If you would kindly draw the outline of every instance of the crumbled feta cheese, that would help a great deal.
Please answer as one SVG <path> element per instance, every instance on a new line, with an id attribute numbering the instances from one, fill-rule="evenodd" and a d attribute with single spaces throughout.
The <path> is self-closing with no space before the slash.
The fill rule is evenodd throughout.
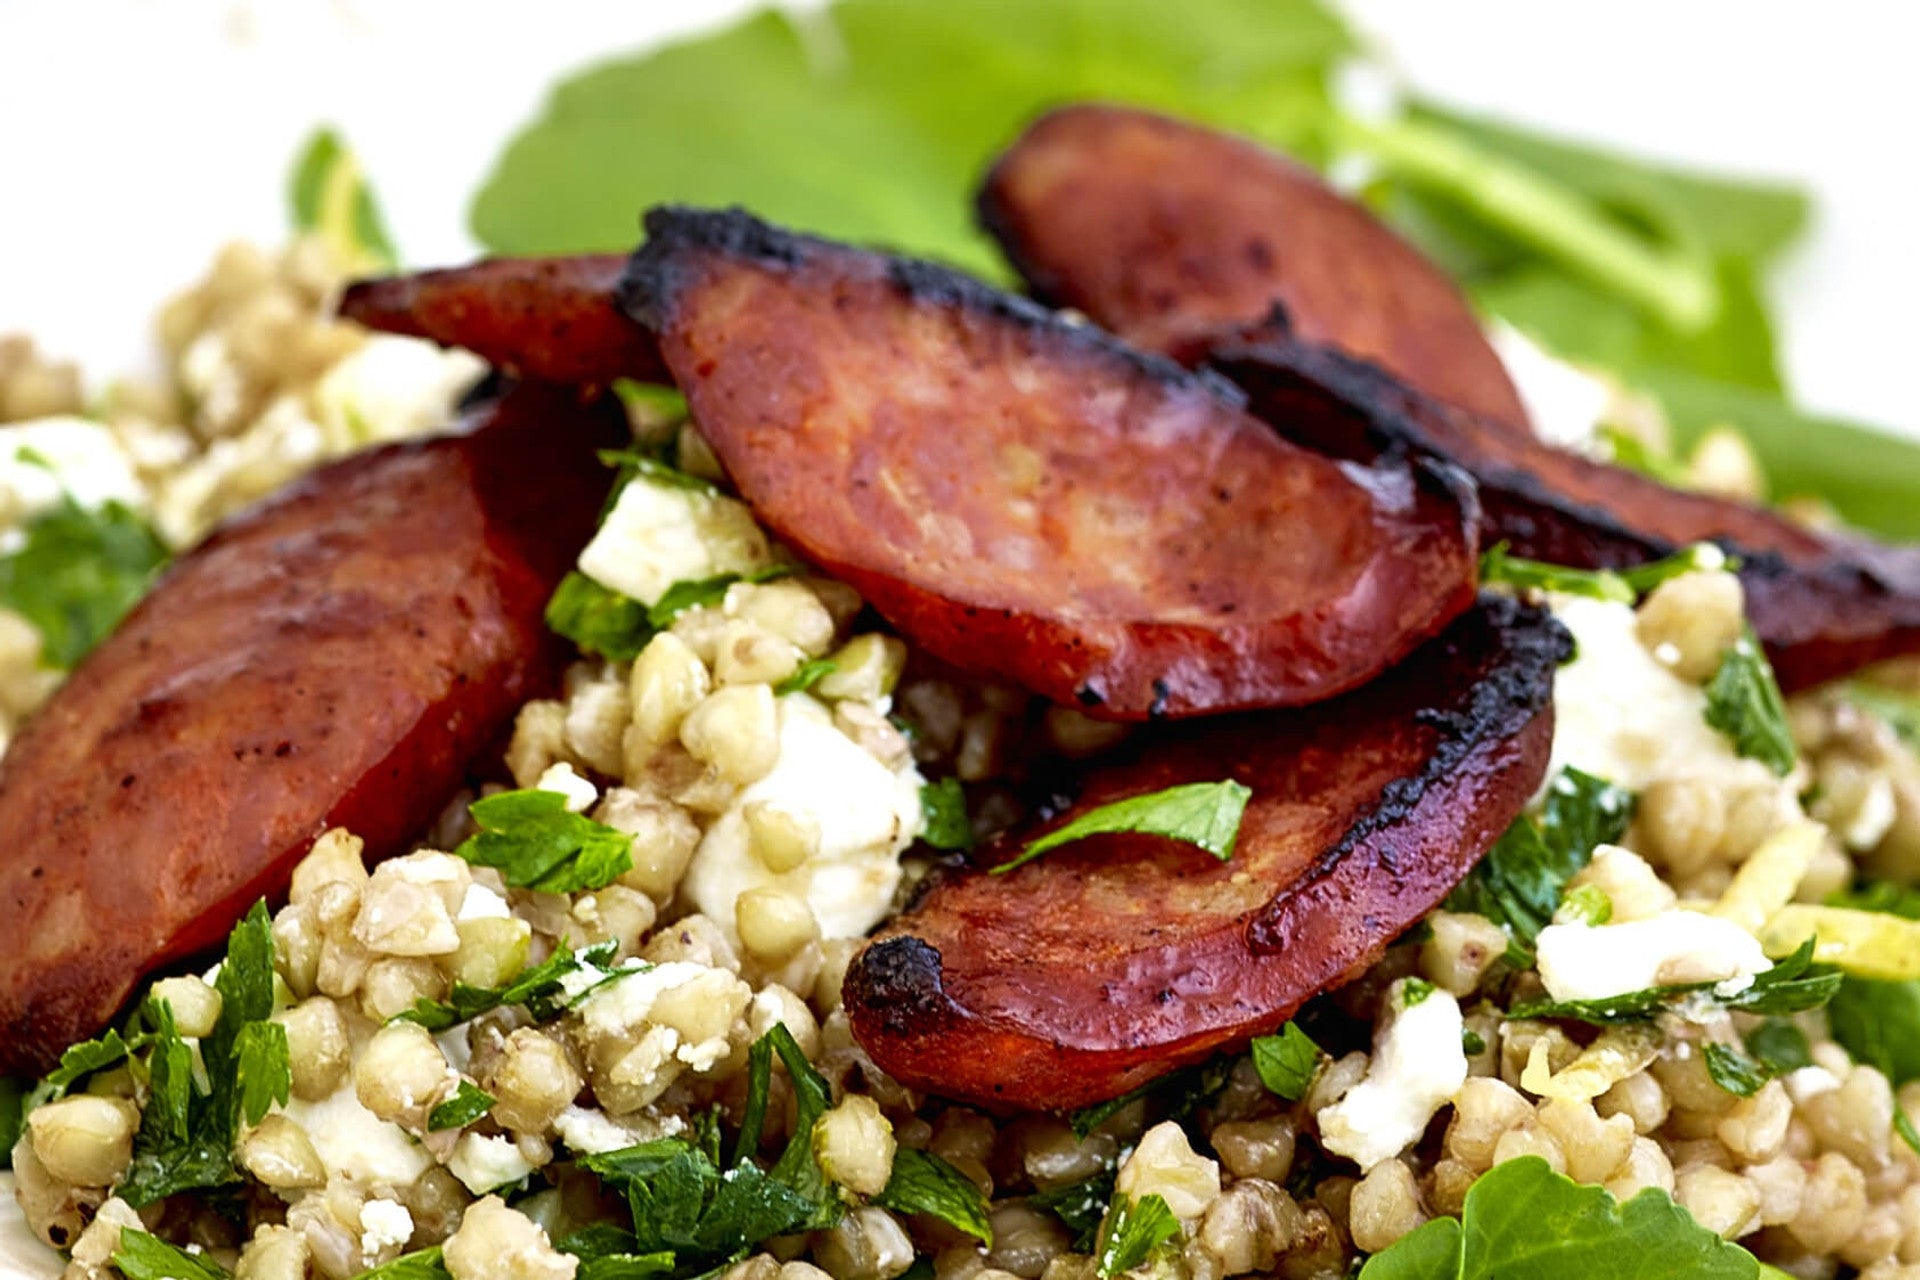
<path id="1" fill-rule="evenodd" d="M 97 508 L 114 499 L 140 511 L 146 509 L 147 495 L 128 458 L 111 430 L 104 425 L 74 416 L 56 416 L 0 426 L 0 527 L 21 524 L 57 506 L 64 492 L 83 508 Z"/>
<path id="2" fill-rule="evenodd" d="M 1705 692 L 1675 675 L 1638 641 L 1633 609 L 1621 603 L 1558 595 L 1551 599 L 1555 615 L 1573 634 L 1578 649 L 1574 660 L 1560 668 L 1555 679 L 1555 729 L 1548 778 L 1569 766 L 1638 792 L 1656 779 L 1706 776 L 1732 783 L 1763 782 L 1771 777 L 1762 763 L 1738 758 L 1727 738 L 1705 723 Z"/>
<path id="3" fill-rule="evenodd" d="M 1521 331 L 1503 322 L 1490 326 L 1489 338 L 1512 380 L 1538 436 L 1551 445 L 1588 455 L 1598 452 L 1596 433 L 1616 395 L 1610 383 L 1550 354 Z"/>
<path id="4" fill-rule="evenodd" d="M 404 1245 L 412 1236 L 414 1225 L 410 1212 L 401 1204 L 385 1198 L 377 1198 L 365 1202 L 360 1211 L 361 1238 L 360 1245 L 365 1263 L 372 1265 L 381 1251 L 386 1247 Z"/>
<path id="5" fill-rule="evenodd" d="M 1539 974 L 1551 997 L 1559 1001 L 1602 999 L 1664 985 L 1715 982 L 1717 995 L 1733 995 L 1751 985 L 1755 976 L 1771 967 L 1758 941 L 1735 922 L 1689 910 L 1670 910 L 1645 919 L 1605 925 L 1554 924 L 1542 931 L 1536 942 Z"/>
<path id="6" fill-rule="evenodd" d="M 565 809 L 572 813 L 582 813 L 592 807 L 598 798 L 598 790 L 592 782 L 578 774 L 569 763 L 562 761 L 549 766 L 540 776 L 535 789 L 557 793 L 565 797 Z"/>
<path id="7" fill-rule="evenodd" d="M 1402 1009 L 1379 1035 L 1366 1077 L 1341 1099 L 1317 1112 L 1324 1147 L 1357 1163 L 1365 1171 L 1399 1154 L 1418 1140 L 1439 1108 L 1449 1102 L 1467 1079 L 1468 1065 L 1462 1042 L 1463 1020 L 1455 997 L 1437 989 L 1411 1007 Z"/>
<path id="8" fill-rule="evenodd" d="M 339 450 L 420 435 L 450 422 L 460 397 L 487 369 L 483 361 L 464 351 L 442 349 L 424 340 L 376 334 L 332 366 L 311 391 L 313 415 Z"/>
<path id="9" fill-rule="evenodd" d="M 462 900 L 456 918 L 457 922 L 488 918 L 510 918 L 511 911 L 507 900 L 490 888 L 477 882 L 470 884 Z"/>
<path id="10" fill-rule="evenodd" d="M 692 1042 L 683 1038 L 680 1026 L 652 1025 L 640 1043 L 651 1048 L 657 1066 L 674 1059 L 697 1071 L 706 1071 L 730 1052 L 728 1033 L 751 1001 L 752 989 L 727 971 L 684 961 L 628 969 L 621 977 L 596 988 L 575 1009 L 588 1040 L 611 1038 L 652 1024 L 656 1006 L 669 991 L 698 996 L 697 1005 L 718 1015 L 706 1020 L 715 1033 Z"/>
<path id="11" fill-rule="evenodd" d="M 448 1169 L 476 1196 L 520 1182 L 533 1171 L 534 1166 L 524 1158 L 514 1143 L 504 1137 L 488 1136 L 469 1131 L 461 1137 L 447 1163 Z"/>
<path id="12" fill-rule="evenodd" d="M 1837 1076 L 1825 1067 L 1814 1065 L 1792 1071 L 1783 1077 L 1783 1083 L 1795 1106 L 1802 1106 L 1814 1098 L 1841 1089 L 1841 1082 Z"/>
<path id="13" fill-rule="evenodd" d="M 732 934 L 736 898 L 749 889 L 772 886 L 806 899 L 826 938 L 859 937 L 886 915 L 900 880 L 899 856 L 919 831 L 921 776 L 910 763 L 893 772 L 837 728 L 821 702 L 798 693 L 780 700 L 779 754 L 773 771 L 744 790 L 710 827 L 694 856 L 681 887 L 696 907 Z M 745 808 L 759 801 L 809 818 L 820 830 L 820 850 L 800 867 L 777 874 L 750 849 Z"/>
<path id="14" fill-rule="evenodd" d="M 654 482 L 640 476 L 625 486 L 595 536 L 578 557 L 578 569 L 589 578 L 644 604 L 652 605 L 676 582 L 758 570 L 772 562 L 768 543 L 746 507 L 733 499 L 699 490 Z"/>
<path id="15" fill-rule="evenodd" d="M 434 1164 L 432 1156 L 397 1125 L 380 1119 L 360 1103 L 350 1080 L 328 1097 L 315 1103 L 293 1097 L 283 1111 L 307 1132 L 327 1173 L 365 1185 L 378 1183 L 399 1187 L 410 1185 Z"/>
<path id="16" fill-rule="evenodd" d="M 554 1128 L 562 1141 L 575 1153 L 590 1154 L 616 1150 L 680 1133 L 687 1127 L 684 1119 L 677 1115 L 657 1116 L 648 1111 L 625 1116 L 617 1120 L 600 1111 L 571 1105 L 554 1120 Z"/>

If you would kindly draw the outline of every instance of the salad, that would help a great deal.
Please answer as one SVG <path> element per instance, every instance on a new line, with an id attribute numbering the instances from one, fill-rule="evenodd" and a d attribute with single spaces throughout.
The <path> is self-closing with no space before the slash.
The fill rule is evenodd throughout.
<path id="1" fill-rule="evenodd" d="M 774 16 L 582 75 L 509 149 L 474 206 L 495 259 L 404 273 L 353 152 L 323 131 L 295 164 L 287 249 L 231 248 L 159 317 L 168 376 L 87 402 L 74 372 L 12 338 L 0 350 L 7 541 L 0 549 L 0 886 L 28 926 L 0 966 L 0 1126 L 33 1273 L 83 1277 L 1107 1280 L 1122 1276 L 1912 1276 L 1920 1264 L 1920 554 L 1904 544 L 1906 446 L 1797 415 L 1780 396 L 1754 286 L 1803 215 L 1792 192 L 1659 171 L 1416 103 L 1391 120 L 1349 118 L 1326 88 L 1352 47 L 1336 18 L 1305 3 L 1268 17 L 1239 65 L 1193 76 L 1214 5 L 1175 33 L 1143 5 L 1114 6 L 1104 32 L 1150 36 L 1122 80 L 1069 104 L 997 52 L 993 6 L 842 1 L 829 14 L 849 56 L 837 82 L 808 80 L 790 20 Z M 808 135 L 887 130 L 923 167 L 823 195 L 730 142 L 718 71 L 750 65 Z M 902 84 L 900 46 L 967 38 L 983 84 Z M 671 103 L 700 127 L 601 169 L 646 104 Z M 1362 201 L 1308 167 L 1357 152 L 1376 166 Z M 1590 389 L 1585 415 L 1550 413 L 1541 375 Z"/>

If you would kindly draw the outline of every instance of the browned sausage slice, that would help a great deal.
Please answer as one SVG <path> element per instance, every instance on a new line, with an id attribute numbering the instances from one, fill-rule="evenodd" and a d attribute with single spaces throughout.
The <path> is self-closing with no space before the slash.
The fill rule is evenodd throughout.
<path id="1" fill-rule="evenodd" d="M 620 376 L 659 382 L 664 376 L 652 337 L 626 317 L 614 303 L 614 291 L 626 260 L 624 255 L 552 258 L 507 258 L 486 260 L 467 266 L 357 282 L 347 289 L 339 306 L 340 314 L 369 327 L 468 349 L 502 369 L 553 382 L 603 385 Z"/>
<path id="2" fill-rule="evenodd" d="M 882 1069 L 907 1085 L 996 1108 L 1073 1108 L 1113 1096 L 1275 1027 L 1308 998 L 1376 961 L 1390 941 L 1438 903 L 1517 815 L 1542 778 L 1551 741 L 1553 670 L 1571 649 L 1566 633 L 1542 611 L 1492 594 L 1406 663 L 1354 695 L 1310 709 L 1186 724 L 1153 738 L 1130 762 L 1095 770 L 1075 805 L 1053 822 L 1012 833 L 984 853 L 989 865 L 1010 859 L 1033 837 L 1095 806 L 1180 784 L 1233 777 L 1253 788 L 1232 859 L 1224 864 L 1189 846 L 1154 835 L 1101 835 L 1061 847 L 1002 877 L 974 871 L 939 881 L 853 960 L 843 994 L 856 1038 Z"/>
<path id="3" fill-rule="evenodd" d="M 1220 333 L 1265 320 L 1280 307 L 1276 328 L 1371 359 L 1432 396 L 1522 428 L 1528 419 L 1510 379 L 1469 306 L 1446 275 L 1362 208 L 1298 164 L 1240 138 L 1142 111 L 1103 105 L 1079 105 L 1057 110 L 1034 123 L 995 164 L 978 196 L 981 219 L 1041 298 L 1078 309 L 1134 344 L 1193 364 Z"/>
<path id="4" fill-rule="evenodd" d="M 0 1071 L 38 1070 L 111 1018 L 144 973 L 215 943 L 255 898 L 282 893 L 293 865 L 321 830 L 343 824 L 366 839 L 372 857 L 396 851 L 431 820 L 462 780 L 467 764 L 554 675 L 561 655 L 541 618 L 547 598 L 590 533 L 608 481 L 592 450 L 622 438 L 618 412 L 581 408 L 570 391 L 521 388 L 479 414 L 473 433 L 384 449 L 335 464 L 224 527 L 178 563 L 29 723 L 0 763 L 0 902 L 19 925 L 0 959 Z"/>
<path id="5" fill-rule="evenodd" d="M 1254 408 L 1284 434 L 1310 447 L 1357 460 L 1421 447 L 1453 459 L 1476 476 L 1487 521 L 1486 541 L 1507 540 L 1517 555 L 1570 566 L 1620 568 L 1662 557 L 1694 542 L 1713 541 L 1738 558 L 1751 623 L 1768 648 L 1781 684 L 1790 690 L 1820 683 L 1878 659 L 1920 650 L 1920 547 L 1878 545 L 1867 538 L 1810 530 L 1762 506 L 1668 488 L 1640 473 L 1587 459 L 1510 432 L 1415 392 L 1369 365 L 1309 344 L 1263 339 L 1218 351 L 1217 365 L 1252 393 Z"/>
<path id="6" fill-rule="evenodd" d="M 1101 333 L 944 269 L 792 235 L 741 214 L 655 209 L 623 288 L 633 314 L 660 334 L 663 356 L 702 430 L 756 515 L 808 559 L 849 582 L 912 641 L 947 662 L 1116 719 L 1307 703 L 1361 684 L 1409 652 L 1472 600 L 1473 498 L 1444 471 L 1397 461 L 1370 468 L 1337 463 L 1287 444 L 1244 411 L 1225 383 L 1131 351 Z"/>

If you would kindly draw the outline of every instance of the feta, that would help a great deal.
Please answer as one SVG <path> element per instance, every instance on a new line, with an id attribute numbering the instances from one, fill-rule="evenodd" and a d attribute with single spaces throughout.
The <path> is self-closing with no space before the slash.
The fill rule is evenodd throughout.
<path id="1" fill-rule="evenodd" d="M 1773 777 L 1760 762 L 1738 758 L 1728 740 L 1705 722 L 1706 693 L 1674 674 L 1638 641 L 1633 609 L 1622 603 L 1559 595 L 1552 597 L 1554 615 L 1572 631 L 1578 648 L 1574 660 L 1558 669 L 1555 682 L 1555 728 L 1548 778 L 1569 766 L 1637 792 L 1661 778 L 1712 777 L 1732 785 L 1765 782 Z"/>
<path id="2" fill-rule="evenodd" d="M 1517 329 L 1503 322 L 1490 327 L 1489 338 L 1512 380 L 1537 434 L 1545 442 L 1563 449 L 1588 454 L 1598 454 L 1597 429 L 1606 418 L 1616 395 L 1610 383 L 1554 356 Z"/>
<path id="3" fill-rule="evenodd" d="M 680 1133 L 686 1128 L 685 1121 L 675 1114 L 659 1117 L 640 1112 L 616 1120 L 602 1112 L 572 1105 L 554 1120 L 554 1129 L 568 1148 L 578 1154 L 592 1154 L 616 1150 Z"/>
<path id="4" fill-rule="evenodd" d="M 671 961 L 663 964 L 622 970 L 621 976 L 591 991 L 575 1009 L 588 1040 L 611 1039 L 645 1026 L 649 1028 L 641 1043 L 650 1050 L 656 1067 L 674 1059 L 697 1071 L 706 1071 L 730 1052 L 729 1030 L 751 1001 L 752 989 L 728 972 L 685 961 Z M 690 988 L 702 1007 L 726 1015 L 708 1020 L 715 1033 L 693 1041 L 683 1038 L 680 1026 L 651 1025 L 656 1006 L 669 991 L 677 992 Z"/>
<path id="5" fill-rule="evenodd" d="M 399 1126 L 382 1120 L 359 1102 L 350 1080 L 328 1097 L 314 1103 L 293 1097 L 282 1110 L 307 1132 L 328 1174 L 366 1185 L 409 1186 L 432 1166 L 434 1159 Z"/>
<path id="6" fill-rule="evenodd" d="M 1669 910 L 1644 919 L 1606 925 L 1554 924 L 1543 930 L 1536 941 L 1538 970 L 1550 996 L 1557 1001 L 1602 999 L 1663 985 L 1714 982 L 1717 995 L 1733 995 L 1751 985 L 1755 976 L 1771 967 L 1758 940 L 1734 922 L 1690 910 Z"/>
<path id="7" fill-rule="evenodd" d="M 342 451 L 419 435 L 443 425 L 452 418 L 461 395 L 487 370 L 483 361 L 465 351 L 445 350 L 422 340 L 383 334 L 372 336 L 332 366 L 311 389 L 312 416 L 323 427 L 334 449 Z"/>
<path id="8" fill-rule="evenodd" d="M 377 1197 L 365 1203 L 360 1210 L 360 1246 L 365 1263 L 372 1265 L 382 1250 L 389 1247 L 403 1245 L 412 1237 L 414 1225 L 410 1212 L 402 1205 L 392 1200 Z"/>
<path id="9" fill-rule="evenodd" d="M 1419 1140 L 1435 1113 L 1453 1097 L 1467 1079 L 1468 1065 L 1462 1042 L 1463 1020 L 1455 997 L 1435 989 L 1417 1004 L 1403 1009 L 1378 1036 L 1366 1077 L 1338 1101 L 1317 1112 L 1324 1147 L 1355 1162 L 1365 1171 L 1395 1156 Z"/>
<path id="10" fill-rule="evenodd" d="M 519 1182 L 533 1172 L 534 1167 L 520 1152 L 513 1142 L 503 1137 L 488 1136 L 469 1131 L 461 1137 L 447 1163 L 448 1169 L 476 1196 Z"/>
<path id="11" fill-rule="evenodd" d="M 746 574 L 772 563 L 768 542 L 744 504 L 719 494 L 636 478 L 625 486 L 594 537 L 578 557 L 577 568 L 588 577 L 643 604 L 653 605 L 674 583 L 731 573 Z"/>
<path id="12" fill-rule="evenodd" d="M 836 727 L 824 706 L 808 695 L 794 694 L 780 699 L 779 753 L 773 770 L 746 789 L 710 827 L 693 858 L 681 887 L 696 907 L 733 935 L 735 900 L 750 888 L 775 887 L 807 900 L 826 939 L 862 936 L 887 914 L 900 880 L 899 856 L 919 831 L 921 776 L 910 763 L 893 772 Z M 751 851 L 745 808 L 759 801 L 809 818 L 820 831 L 820 849 L 803 864 L 783 873 L 771 870 Z"/>
<path id="13" fill-rule="evenodd" d="M 571 813 L 582 813 L 593 806 L 598 798 L 598 790 L 591 781 L 579 775 L 569 763 L 562 761 L 549 766 L 540 776 L 534 789 L 557 793 L 565 797 L 565 809 Z"/>
<path id="14" fill-rule="evenodd" d="M 512 913 L 506 899 L 485 885 L 476 882 L 470 884 L 462 900 L 455 919 L 459 922 L 488 918 L 510 918 Z"/>
<path id="15" fill-rule="evenodd" d="M 21 524 L 57 506 L 65 493 L 81 506 L 93 509 L 115 500 L 141 511 L 147 507 L 147 494 L 113 432 L 101 424 L 73 416 L 55 416 L 0 426 L 0 526 Z"/>

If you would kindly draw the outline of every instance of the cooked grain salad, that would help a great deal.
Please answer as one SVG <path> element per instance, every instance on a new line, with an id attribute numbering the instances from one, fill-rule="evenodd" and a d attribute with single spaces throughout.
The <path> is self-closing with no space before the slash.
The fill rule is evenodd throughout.
<path id="1" fill-rule="evenodd" d="M 1529 1225 L 1550 1218 L 1601 1247 L 1617 1232 L 1673 1258 L 1673 1274 L 1751 1276 L 1751 1259 L 1803 1278 L 1920 1279 L 1920 698 L 1920 674 L 1896 668 L 1784 703 L 1744 620 L 1741 582 L 1711 547 L 1627 575 L 1564 570 L 1490 554 L 1485 579 L 1549 603 L 1578 646 L 1558 675 L 1550 781 L 1467 881 L 1378 964 L 1249 1047 L 1073 1115 L 992 1115 L 902 1087 L 852 1039 L 840 984 L 859 941 L 909 900 L 923 875 L 1031 811 L 1052 765 L 1112 748 L 1129 730 L 922 662 L 844 584 L 809 573 L 754 521 L 672 393 L 623 386 L 636 450 L 616 457 L 621 485 L 547 616 L 579 648 L 560 695 L 522 706 L 497 769 L 455 799 L 416 851 L 369 867 L 353 830 L 327 830 L 297 868 L 285 904 L 253 908 L 214 966 L 158 979 L 121 1025 L 68 1051 L 56 1070 L 13 1100 L 15 1195 L 33 1234 L 68 1257 L 65 1277 L 508 1279 L 723 1276 L 728 1280 L 1110 1280 L 1116 1276 L 1399 1277 L 1445 1274 L 1463 1220 L 1488 1275 L 1524 1257 Z M 0 344 L 0 519 L 11 566 L 75 543 L 113 591 L 93 612 L 6 569 L 0 702 L 8 725 L 31 713 L 165 560 L 229 513 L 329 457 L 443 426 L 478 363 L 329 319 L 334 290 L 366 262 L 316 233 L 276 255 L 236 245 L 159 317 L 168 375 L 85 400 L 77 374 L 14 338 Z M 1748 483 L 1737 436 L 1719 435 L 1695 479 Z"/>

